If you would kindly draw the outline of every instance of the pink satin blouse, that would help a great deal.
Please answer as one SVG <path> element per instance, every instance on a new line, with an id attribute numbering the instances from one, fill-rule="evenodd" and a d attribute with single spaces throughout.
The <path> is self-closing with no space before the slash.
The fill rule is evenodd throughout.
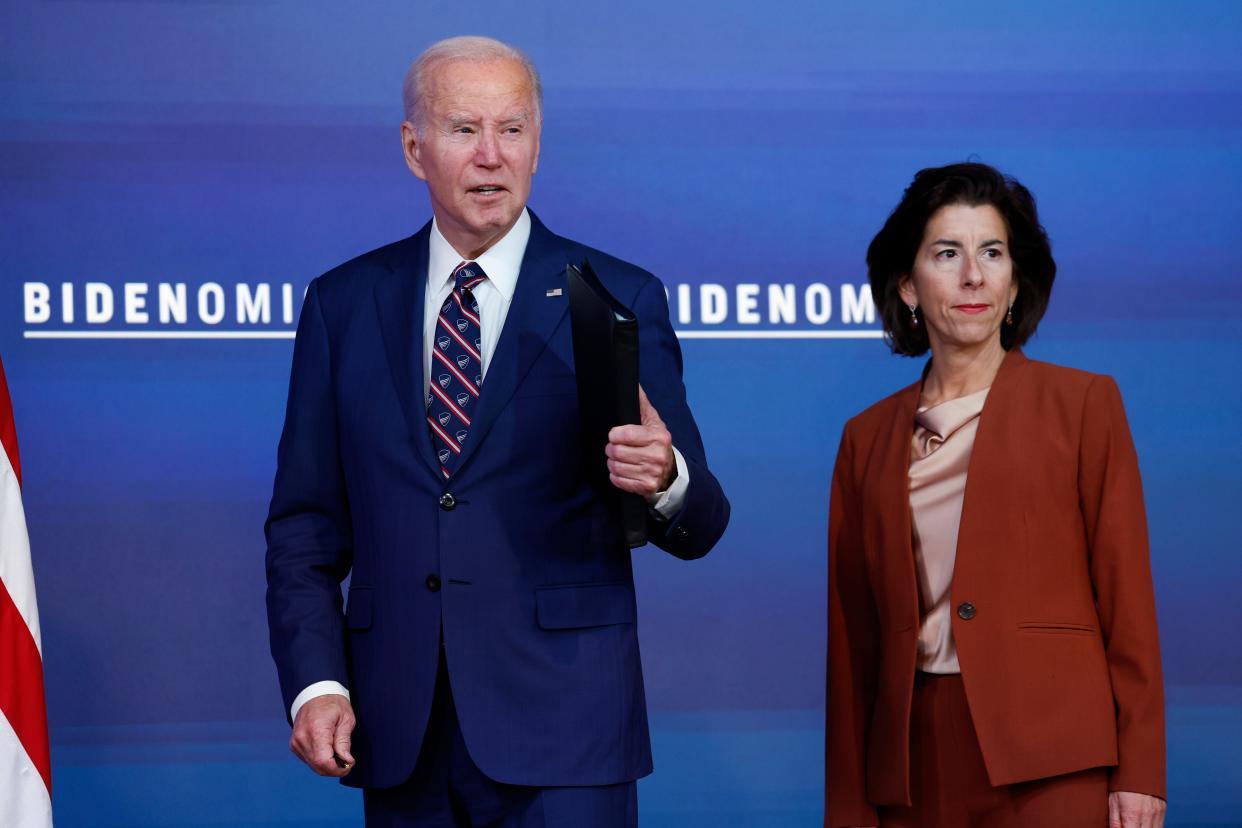
<path id="1" fill-rule="evenodd" d="M 919 583 L 921 620 L 918 654 L 918 669 L 928 673 L 949 674 L 960 672 L 951 625 L 950 595 L 968 466 L 980 416 L 989 388 L 918 411 L 916 415 L 909 474 L 914 554 Z"/>

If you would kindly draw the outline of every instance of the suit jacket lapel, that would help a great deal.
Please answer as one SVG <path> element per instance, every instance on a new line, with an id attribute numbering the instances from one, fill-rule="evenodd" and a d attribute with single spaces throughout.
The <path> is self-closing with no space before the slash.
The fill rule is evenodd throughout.
<path id="1" fill-rule="evenodd" d="M 565 267 L 569 263 L 568 254 L 560 239 L 549 231 L 531 211 L 531 230 L 514 294 L 498 344 L 489 364 L 477 407 L 464 448 L 454 473 L 455 477 L 461 474 L 537 358 L 543 353 L 551 336 L 566 314 L 568 303 L 565 291 Z M 549 296 L 549 291 L 561 288 L 561 295 Z"/>
<path id="2" fill-rule="evenodd" d="M 438 462 L 434 456 L 426 420 L 425 396 L 428 382 L 423 365 L 423 327 L 430 228 L 430 222 L 395 250 L 389 265 L 392 272 L 386 278 L 378 280 L 374 289 L 374 297 L 387 359 L 396 391 L 416 452 L 432 474 L 441 479 Z"/>
<path id="3" fill-rule="evenodd" d="M 962 572 L 962 582 L 979 571 L 979 567 L 996 566 L 999 562 L 997 555 L 972 555 L 972 551 L 985 553 L 1003 545 L 1005 531 L 1021 532 L 1009 523 L 1025 519 L 1022 514 L 1014 515 L 1005 509 L 1001 494 L 1016 491 L 1015 482 L 1021 478 L 1023 436 L 1022 412 L 1014 410 L 1012 390 L 1021 379 L 1021 369 L 1028 360 L 1020 350 L 1016 348 L 1007 353 L 989 391 L 981 414 L 969 463 L 960 521 L 954 579 Z"/>
<path id="4" fill-rule="evenodd" d="M 882 577 L 885 583 L 900 587 L 911 600 L 900 601 L 900 605 L 911 610 L 905 618 L 895 619 L 896 629 L 902 630 L 917 627 L 919 623 L 919 591 L 913 551 L 910 500 L 909 471 L 914 421 L 923 382 L 927 372 L 925 367 L 922 379 L 900 392 L 881 460 L 882 464 L 878 479 L 883 481 L 882 501 L 885 506 L 876 518 L 884 538 L 880 548 L 895 552 L 877 563 L 883 570 Z"/>

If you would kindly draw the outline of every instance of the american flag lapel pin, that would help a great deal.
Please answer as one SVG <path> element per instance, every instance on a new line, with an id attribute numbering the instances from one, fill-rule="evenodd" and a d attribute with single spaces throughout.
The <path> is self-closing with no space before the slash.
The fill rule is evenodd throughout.
<path id="1" fill-rule="evenodd" d="M 562 295 L 562 288 L 554 288 L 546 291 L 546 297 L 556 297 Z"/>

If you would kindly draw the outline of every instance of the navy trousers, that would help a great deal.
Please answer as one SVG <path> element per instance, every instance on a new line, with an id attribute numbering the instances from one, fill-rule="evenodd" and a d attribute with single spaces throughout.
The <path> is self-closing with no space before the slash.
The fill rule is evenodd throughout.
<path id="1" fill-rule="evenodd" d="M 487 777 L 470 758 L 458 721 L 443 656 L 440 660 L 432 711 L 415 770 L 408 781 L 394 788 L 363 790 L 366 828 L 587 828 L 635 828 L 637 824 L 637 794 L 635 782 L 593 787 L 529 787 L 499 783 Z"/>

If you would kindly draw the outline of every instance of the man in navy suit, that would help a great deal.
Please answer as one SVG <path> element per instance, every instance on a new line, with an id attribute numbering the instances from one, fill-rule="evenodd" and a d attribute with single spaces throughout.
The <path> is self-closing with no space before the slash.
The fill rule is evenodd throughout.
<path id="1" fill-rule="evenodd" d="M 525 206 L 539 155 L 542 95 L 536 70 L 521 52 L 489 38 L 456 38 L 433 45 L 414 62 L 406 79 L 402 136 L 407 166 L 428 186 L 434 220 L 414 235 L 340 265 L 311 283 L 300 320 L 267 534 L 268 607 L 272 649 L 293 728 L 291 747 L 314 771 L 362 788 L 368 826 L 631 826 L 637 823 L 635 780 L 652 769 L 638 642 L 631 555 L 618 521 L 585 474 L 586 463 L 607 463 L 612 486 L 647 498 L 651 542 L 681 559 L 701 558 L 718 541 L 728 521 L 729 504 L 710 470 L 683 388 L 679 349 L 660 282 L 641 269 L 551 233 Z M 609 291 L 635 311 L 640 327 L 641 424 L 614 428 L 596 454 L 580 445 L 575 370 L 568 312 L 564 269 L 587 258 Z"/>

